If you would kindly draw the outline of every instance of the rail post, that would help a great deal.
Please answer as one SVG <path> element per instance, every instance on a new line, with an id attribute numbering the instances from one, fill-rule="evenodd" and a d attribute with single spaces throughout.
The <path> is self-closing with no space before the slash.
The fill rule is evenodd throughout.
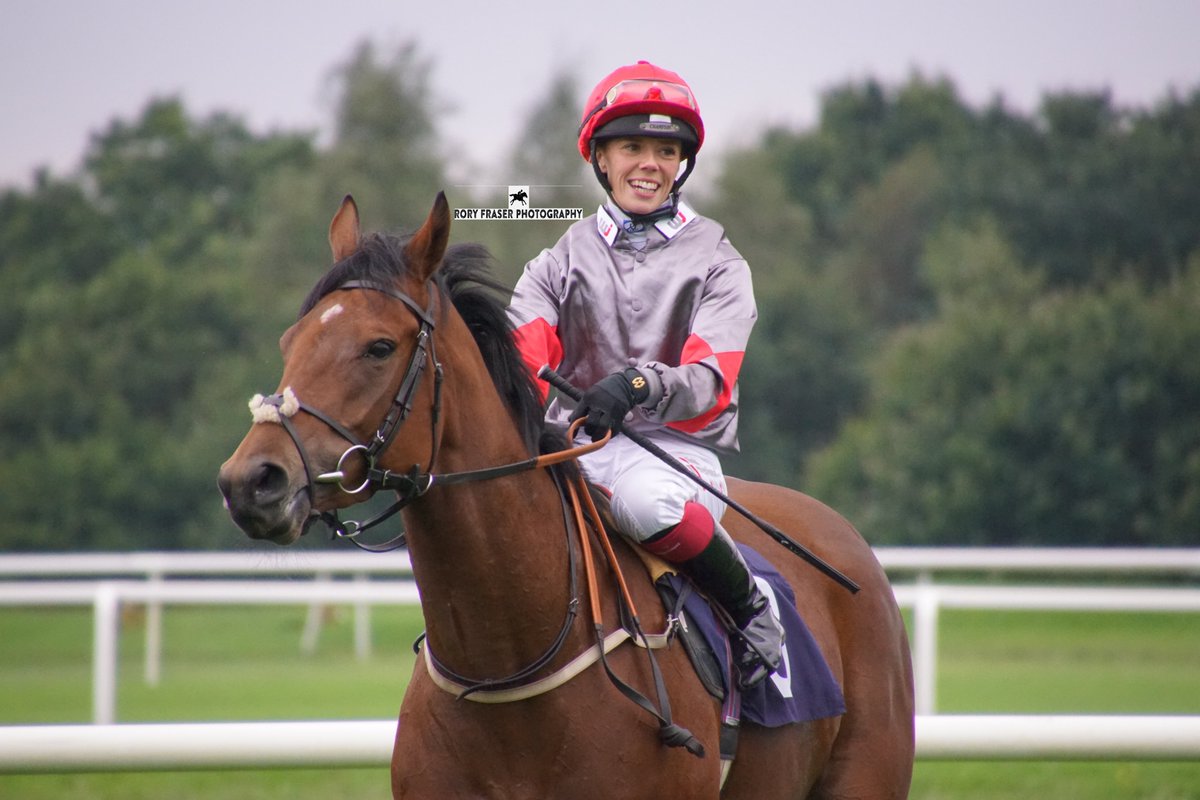
<path id="1" fill-rule="evenodd" d="M 108 581 L 98 584 L 94 598 L 93 701 L 93 724 L 114 724 L 116 716 L 116 701 L 120 611 L 120 600 L 116 586 Z"/>

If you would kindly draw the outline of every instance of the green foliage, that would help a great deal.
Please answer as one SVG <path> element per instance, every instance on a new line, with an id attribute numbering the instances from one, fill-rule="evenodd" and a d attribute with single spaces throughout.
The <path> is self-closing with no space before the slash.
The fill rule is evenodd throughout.
<path id="1" fill-rule="evenodd" d="M 211 484 L 211 479 L 181 446 L 189 433 L 197 383 L 218 372 L 215 360 L 236 344 L 238 307 L 201 277 L 189 282 L 175 280 L 163 263 L 149 254 L 130 252 L 115 258 L 106 271 L 87 283 L 62 286 L 55 293 L 40 293 L 5 372 L 17 379 L 0 382 L 0 437 L 13 444 L 0 468 L 0 479 L 12 489 L 7 510 L 26 522 L 19 528 L 21 546 L 56 549 L 75 546 L 120 547 L 125 521 L 135 519 L 151 531 L 183 529 L 195 507 L 178 499 L 191 485 Z M 57 498 L 47 503 L 47 481 L 56 488 Z"/>
<path id="2" fill-rule="evenodd" d="M 175 547 L 219 520 L 213 488 L 212 408 L 203 403 L 225 375 L 238 375 L 238 352 L 255 335 L 255 312 L 239 291 L 246 277 L 227 242 L 248 232 L 260 184 L 281 162 L 303 166 L 312 156 L 306 140 L 289 134 L 257 139 L 228 117 L 191 121 L 178 101 L 152 101 L 135 124 L 115 123 L 94 141 L 79 185 L 42 181 L 28 197 L 6 194 L 1 236 L 7 245 L 0 281 L 5 287 L 5 340 L 0 362 L 0 445 L 8 455 L 0 464 L 5 518 L 21 521 L 0 531 L 0 546 L 13 549 Z"/>
<path id="3" fill-rule="evenodd" d="M 307 136 L 285 133 L 258 140 L 238 120 L 220 113 L 200 122 L 189 119 L 180 100 L 152 100 L 134 125 L 115 120 L 103 134 L 95 137 L 85 160 L 85 170 L 96 192 L 95 205 L 102 210 L 126 246 L 157 246 L 169 259 L 185 258 L 213 232 L 247 233 L 254 206 L 256 183 L 282 164 L 310 165 L 311 147 Z"/>
<path id="4" fill-rule="evenodd" d="M 899 87 L 868 79 L 830 89 L 813 130 L 771 130 L 752 146 L 728 154 L 707 150 L 699 166 L 715 192 L 688 200 L 723 224 L 754 270 L 760 317 L 742 373 L 742 454 L 727 461 L 731 472 L 806 489 L 831 502 L 876 539 L 898 542 L 1185 543 L 1200 518 L 1200 436 L 1194 424 L 1200 245 L 1200 90 L 1172 94 L 1150 109 L 1118 109 L 1106 92 L 1049 94 L 1032 116 L 1013 113 L 998 98 L 982 110 L 965 105 L 950 79 L 915 74 Z M 429 86 L 433 64 L 412 43 L 387 51 L 365 41 L 331 74 L 333 141 L 318 148 L 311 132 L 254 133 L 226 113 L 195 119 L 178 98 L 153 98 L 133 120 L 113 120 L 92 138 L 81 175 L 59 180 L 42 170 L 32 190 L 0 192 L 0 479 L 0 514 L 19 523 L 0 529 L 0 549 L 228 546 L 238 539 L 212 488 L 214 472 L 245 431 L 245 397 L 275 387 L 280 367 L 276 341 L 328 261 L 327 225 L 343 194 L 355 194 L 370 229 L 416 228 L 438 190 L 448 188 L 452 205 L 497 205 L 499 196 L 447 185 L 441 105 Z M 574 149 L 579 93 L 573 77 L 551 79 L 503 167 L 478 182 L 537 185 L 537 205 L 594 206 L 601 193 Z M 513 283 L 522 264 L 562 233 L 564 223 L 470 223 L 455 225 L 454 240 L 485 242 L 499 257 L 501 279 Z"/>
<path id="5" fill-rule="evenodd" d="M 1195 531 L 1196 461 L 1200 447 L 1186 408 L 1195 404 L 1196 380 L 1179 347 L 1195 346 L 1186 297 L 1195 290 L 1186 265 L 1200 250 L 1195 210 L 1200 201 L 1200 92 L 1170 96 L 1152 110 L 1119 110 L 1105 93 L 1048 95 L 1032 118 L 1011 113 L 999 99 L 979 111 L 962 104 L 951 82 L 917 76 L 892 89 L 872 80 L 835 88 L 826 94 L 819 123 L 812 131 L 771 131 L 758 146 L 728 157 L 714 210 L 754 268 L 761 315 L 743 373 L 742 455 L 728 462 L 736 472 L 799 486 L 831 502 L 878 540 L 897 542 L 1051 543 L 1182 542 Z"/>
<path id="6" fill-rule="evenodd" d="M 1200 273 L 1194 269 L 1180 282 L 1151 291 L 1129 278 L 1100 289 L 1044 292 L 1039 277 L 1021 269 L 992 226 L 974 232 L 946 231 L 929 247 L 929 271 L 942 288 L 938 318 L 896 334 L 875 363 L 870 408 L 813 464 L 811 489 L 841 508 L 854 508 L 858 522 L 877 541 L 938 544 L 1187 544 L 1199 526 L 1200 423 L 1189 409 L 1200 407 L 1200 371 L 1193 356 L 1200 344 Z"/>
<path id="7" fill-rule="evenodd" d="M 854 287 L 834 270 L 823 269 L 814 219 L 808 208 L 790 203 L 774 153 L 761 150 L 735 153 L 727 162 L 718 182 L 717 197 L 699 203 L 702 212 L 722 222 L 732 242 L 752 266 L 759 314 L 741 376 L 740 419 L 743 453 L 725 458 L 727 470 L 757 480 L 778 482 L 801 471 L 806 453 L 829 442 L 847 412 L 856 408 L 865 389 L 865 376 L 861 368 L 862 352 L 869 338 L 869 328 L 858 306 Z"/>
<path id="8" fill-rule="evenodd" d="M 367 229 L 393 229 L 401 223 L 415 229 L 428 211 L 435 193 L 444 187 L 443 168 L 439 152 L 436 120 L 440 110 L 434 103 L 429 86 L 430 63 L 421 57 L 415 44 L 406 44 L 392 53 L 381 55 L 372 43 L 360 43 L 349 60 L 333 72 L 338 98 L 334 120 L 335 140 L 330 150 L 324 154 L 320 170 L 323 185 L 334 190 L 321 192 L 323 221 L 317 230 L 324 231 L 336 206 L 328 201 L 348 193 L 356 196 Z"/>

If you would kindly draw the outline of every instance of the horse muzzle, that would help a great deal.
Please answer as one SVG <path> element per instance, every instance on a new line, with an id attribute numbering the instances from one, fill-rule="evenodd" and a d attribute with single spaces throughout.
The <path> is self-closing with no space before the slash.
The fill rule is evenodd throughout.
<path id="1" fill-rule="evenodd" d="M 236 454 L 222 466 L 218 475 L 218 486 L 225 500 L 225 504 L 235 524 L 250 538 L 270 541 L 282 545 L 292 544 L 306 530 L 312 510 L 307 481 L 295 479 L 286 467 L 265 458 L 253 457 L 240 460 Z"/>

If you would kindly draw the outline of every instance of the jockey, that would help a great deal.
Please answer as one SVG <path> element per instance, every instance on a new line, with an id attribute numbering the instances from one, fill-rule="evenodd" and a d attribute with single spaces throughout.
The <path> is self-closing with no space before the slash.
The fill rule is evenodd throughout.
<path id="1" fill-rule="evenodd" d="M 594 214 L 572 225 L 558 242 L 528 263 L 514 290 L 509 313 L 524 360 L 533 373 L 548 364 L 575 385 L 588 387 L 579 403 L 558 395 L 547 411 L 548 421 L 562 425 L 584 417 L 584 431 L 594 439 L 620 427 L 640 432 L 723 492 L 726 485 L 718 453 L 737 451 L 738 376 L 756 314 L 749 268 L 716 222 L 699 215 L 679 197 L 704 139 L 703 123 L 692 90 L 677 74 L 643 61 L 617 69 L 597 85 L 586 102 L 578 135 L 578 151 L 591 165 L 608 198 Z M 726 505 L 625 437 L 617 436 L 604 448 L 580 459 L 586 477 L 610 491 L 614 518 L 622 533 L 676 566 L 727 611 L 742 633 L 735 650 L 742 686 L 749 687 L 764 679 L 780 663 L 783 633 L 733 541 L 719 523 Z"/>

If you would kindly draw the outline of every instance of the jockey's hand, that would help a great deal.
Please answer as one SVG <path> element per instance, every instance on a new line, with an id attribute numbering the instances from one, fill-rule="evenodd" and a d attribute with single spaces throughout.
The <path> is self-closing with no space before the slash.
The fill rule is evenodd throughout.
<path id="1" fill-rule="evenodd" d="M 650 389 L 645 377 L 636 369 L 629 368 L 623 371 L 609 374 L 586 390 L 570 417 L 571 423 L 585 416 L 584 430 L 595 441 L 601 439 L 608 430 L 618 431 L 625 417 L 634 406 L 648 398 Z"/>

